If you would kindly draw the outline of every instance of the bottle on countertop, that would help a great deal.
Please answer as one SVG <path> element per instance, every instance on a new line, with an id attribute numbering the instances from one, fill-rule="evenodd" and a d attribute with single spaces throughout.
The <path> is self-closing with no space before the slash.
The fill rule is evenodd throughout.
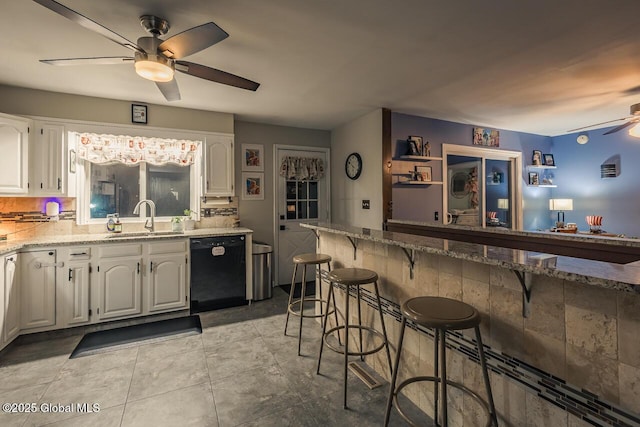
<path id="1" fill-rule="evenodd" d="M 116 220 L 114 226 L 114 233 L 121 233 L 122 231 L 122 223 L 120 222 L 118 214 L 114 214 L 116 215 Z"/>
<path id="2" fill-rule="evenodd" d="M 108 221 L 106 227 L 109 232 L 120 233 L 122 232 L 122 224 L 119 219 L 119 214 L 117 213 L 113 213 L 115 214 L 109 214 L 107 215 Z"/>

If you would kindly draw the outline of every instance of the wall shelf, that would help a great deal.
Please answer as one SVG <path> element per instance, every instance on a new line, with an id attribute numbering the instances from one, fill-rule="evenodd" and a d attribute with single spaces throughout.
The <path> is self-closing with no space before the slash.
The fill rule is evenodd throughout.
<path id="1" fill-rule="evenodd" d="M 425 156 L 409 155 L 404 155 L 394 159 L 392 160 L 411 161 L 421 162 L 436 161 L 441 161 L 444 159 L 441 157 L 429 157 Z"/>
<path id="2" fill-rule="evenodd" d="M 557 167 L 557 166 L 539 165 L 527 165 L 527 170 L 532 169 L 556 169 Z"/>
<path id="3" fill-rule="evenodd" d="M 542 184 L 538 185 L 527 185 L 530 187 L 536 187 L 553 188 L 557 188 L 557 185 L 547 184 Z"/>
<path id="4" fill-rule="evenodd" d="M 408 180 L 410 181 L 399 181 L 398 184 L 405 185 L 441 185 L 444 183 L 441 181 L 412 181 Z"/>

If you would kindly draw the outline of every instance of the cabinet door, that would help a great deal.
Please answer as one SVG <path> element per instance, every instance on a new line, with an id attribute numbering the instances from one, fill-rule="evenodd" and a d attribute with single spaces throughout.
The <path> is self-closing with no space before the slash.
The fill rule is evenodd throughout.
<path id="1" fill-rule="evenodd" d="M 204 189 L 205 196 L 234 196 L 233 178 L 234 174 L 233 151 L 233 139 L 230 137 L 224 137 L 220 136 L 205 142 L 205 146 L 204 167 L 205 171 L 204 176 L 205 180 L 204 185 Z"/>
<path id="2" fill-rule="evenodd" d="M 90 294 L 90 263 L 87 261 L 71 261 L 66 266 L 67 278 L 62 286 L 63 290 L 62 295 L 63 300 L 62 307 L 64 318 L 64 324 L 73 326 L 89 322 L 90 318 L 89 310 Z"/>
<path id="3" fill-rule="evenodd" d="M 186 279 L 186 258 L 184 253 L 180 254 L 158 255 L 149 258 L 149 268 L 150 270 L 148 288 L 148 312 L 185 308 L 188 306 L 187 298 Z"/>
<path id="4" fill-rule="evenodd" d="M 21 253 L 20 279 L 21 287 L 20 291 L 21 297 L 21 329 L 27 329 L 55 325 L 55 302 L 56 250 L 46 250 L 43 251 Z"/>
<path id="5" fill-rule="evenodd" d="M 20 272 L 19 263 L 19 255 L 16 254 L 5 257 L 4 270 L 4 296 L 5 312 L 3 333 L 5 343 L 7 343 L 17 336 L 20 331 L 20 299 L 19 276 Z"/>
<path id="6" fill-rule="evenodd" d="M 0 115 L 0 193 L 19 194 L 25 194 L 28 190 L 28 147 L 29 121 L 15 117 L 4 115 Z"/>
<path id="7" fill-rule="evenodd" d="M 60 195 L 64 194 L 65 177 L 64 176 L 65 169 L 64 142 L 64 126 L 45 123 L 35 123 L 35 134 L 32 140 L 32 150 L 30 150 L 31 168 L 29 187 L 30 193 L 36 195 Z"/>
<path id="8" fill-rule="evenodd" d="M 142 257 L 134 257 L 125 259 L 114 259 L 101 261 L 97 267 L 98 273 L 99 302 L 98 313 L 97 313 L 100 320 L 112 318 L 138 315 L 142 313 L 141 296 L 141 279 Z"/>

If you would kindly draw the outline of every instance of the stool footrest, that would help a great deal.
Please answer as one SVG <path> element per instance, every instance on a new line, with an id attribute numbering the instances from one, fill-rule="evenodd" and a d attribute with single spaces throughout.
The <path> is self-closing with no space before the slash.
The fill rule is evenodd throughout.
<path id="1" fill-rule="evenodd" d="M 409 378 L 397 386 L 393 393 L 393 401 L 397 411 L 406 422 L 412 426 L 416 426 L 418 425 L 406 415 L 399 404 L 397 397 L 401 390 L 412 383 L 419 382 L 433 382 L 440 383 L 441 381 L 440 377 L 428 376 L 419 376 L 417 377 Z M 490 427 L 492 424 L 492 419 L 488 405 L 478 394 L 462 384 L 454 381 L 447 380 L 446 384 L 458 389 L 467 394 L 471 397 L 478 403 L 485 413 L 487 417 L 487 422 L 484 427 Z M 433 421 L 438 425 L 438 419 Z M 434 408 L 438 403 L 434 402 Z"/>
<path id="2" fill-rule="evenodd" d="M 311 314 L 305 314 L 301 317 L 308 318 L 318 318 L 324 316 L 323 309 L 323 304 L 326 304 L 326 300 L 318 298 L 304 298 L 304 302 L 320 302 L 320 313 L 318 314 L 315 313 Z M 300 311 L 295 311 L 295 306 L 300 305 L 302 299 L 297 299 L 292 302 L 288 307 L 288 312 L 293 315 L 297 316 L 301 316 Z M 335 310 L 331 310 L 326 314 L 332 314 Z"/>
<path id="3" fill-rule="evenodd" d="M 382 341 L 380 345 L 370 350 L 362 351 L 349 351 L 347 356 L 360 356 L 369 355 L 377 352 L 383 349 L 386 344 L 386 340 L 383 334 L 375 329 L 371 327 L 358 325 L 349 325 L 349 329 L 357 329 L 368 332 L 380 338 Z M 344 325 L 339 325 L 341 326 L 334 327 L 326 331 L 323 338 L 324 342 L 327 346 L 329 348 L 335 352 L 340 354 L 344 354 L 344 348 L 336 347 L 326 339 L 330 337 L 333 332 L 342 331 L 346 329 Z M 345 340 L 349 338 L 346 336 Z"/>

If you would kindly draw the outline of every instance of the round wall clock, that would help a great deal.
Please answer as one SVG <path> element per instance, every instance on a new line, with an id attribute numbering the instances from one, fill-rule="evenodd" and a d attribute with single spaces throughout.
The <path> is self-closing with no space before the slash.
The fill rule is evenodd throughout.
<path id="1" fill-rule="evenodd" d="M 361 175 L 363 165 L 361 156 L 355 152 L 348 155 L 346 159 L 345 166 L 345 170 L 346 174 L 350 179 L 355 180 Z"/>

